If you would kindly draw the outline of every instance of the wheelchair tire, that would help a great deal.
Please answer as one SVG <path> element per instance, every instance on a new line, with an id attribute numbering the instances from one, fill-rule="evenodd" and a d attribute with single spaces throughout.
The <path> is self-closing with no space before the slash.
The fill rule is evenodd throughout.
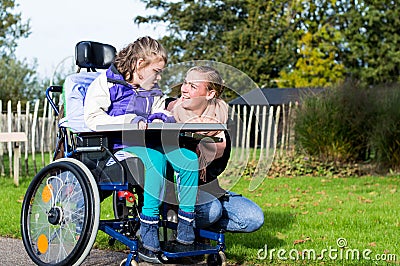
<path id="1" fill-rule="evenodd" d="M 208 266 L 225 266 L 227 265 L 227 261 L 225 253 L 223 251 L 219 251 L 219 253 L 217 254 L 212 254 L 208 255 L 207 260 L 207 262 L 206 260 Z"/>
<path id="2" fill-rule="evenodd" d="M 96 239 L 100 216 L 100 198 L 95 179 L 85 165 L 76 159 L 68 158 L 63 158 L 55 161 L 42 169 L 33 179 L 26 192 L 22 206 L 21 217 L 21 232 L 24 246 L 30 258 L 38 265 L 80 265 L 88 255 Z"/>
<path id="3" fill-rule="evenodd" d="M 130 264 L 130 266 L 139 266 L 138 262 L 137 262 L 134 260 L 132 260 Z M 127 259 L 124 259 L 124 261 L 123 259 L 119 265 L 121 266 L 125 266 L 126 264 Z"/>

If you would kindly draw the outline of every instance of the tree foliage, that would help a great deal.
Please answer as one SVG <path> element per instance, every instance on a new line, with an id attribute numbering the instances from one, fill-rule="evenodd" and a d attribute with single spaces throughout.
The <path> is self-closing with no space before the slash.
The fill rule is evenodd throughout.
<path id="1" fill-rule="evenodd" d="M 29 21 L 24 23 L 21 18 L 21 14 L 15 10 L 17 6 L 14 0 L 0 0 L 0 17 L 1 21 L 0 26 L 0 100 L 5 101 L 12 100 L 14 101 L 19 100 L 23 105 L 26 101 L 43 97 L 42 88 L 39 84 L 35 68 L 36 68 L 36 61 L 31 65 L 26 62 L 26 60 L 18 60 L 14 53 L 17 46 L 17 41 L 21 38 L 27 38 L 30 33 Z"/>
<path id="2" fill-rule="evenodd" d="M 15 101 L 19 100 L 23 103 L 30 100 L 39 98 L 43 96 L 43 94 L 39 88 L 40 88 L 37 78 L 36 72 L 33 67 L 29 65 L 24 61 L 20 61 L 14 58 L 6 57 L 2 57 L 0 60 L 0 100 L 6 101 L 11 100 Z"/>
<path id="3" fill-rule="evenodd" d="M 4 54 L 8 56 L 14 52 L 17 45 L 17 40 L 21 38 L 27 38 L 30 33 L 30 29 L 29 22 L 22 22 L 21 17 L 21 13 L 15 12 L 16 5 L 14 0 L 0 0 L 0 55 L 4 56 Z"/>
<path id="4" fill-rule="evenodd" d="M 163 23 L 167 25 L 168 35 L 161 40 L 170 53 L 172 63 L 198 59 L 219 61 L 234 66 L 247 74 L 261 86 L 275 87 L 287 80 L 286 86 L 331 86 L 348 77 L 370 84 L 395 81 L 399 79 L 400 41 L 400 14 L 398 2 L 393 0 L 359 1 L 348 0 L 314 1 L 308 0 L 304 1 L 220 0 L 208 0 L 204 1 L 194 0 L 175 1 L 159 0 L 142 0 L 148 9 L 157 9 L 157 15 L 135 17 L 136 24 L 147 23 Z"/>
<path id="5" fill-rule="evenodd" d="M 398 1 L 394 0 L 354 1 L 343 0 L 337 1 L 336 6 L 339 14 L 338 19 L 337 26 L 344 35 L 342 60 L 347 69 L 348 73 L 354 78 L 359 80 L 368 85 L 383 83 L 388 83 L 398 81 L 400 76 L 400 6 Z"/>
<path id="6" fill-rule="evenodd" d="M 335 35 L 334 38 L 340 39 L 340 33 L 333 30 L 332 34 L 324 27 L 323 27 L 314 34 L 310 32 L 306 32 L 298 43 L 299 57 L 294 68 L 288 73 L 284 70 L 280 72 L 281 79 L 278 83 L 279 87 L 331 87 L 343 81 L 344 77 L 344 66 L 336 61 L 336 56 L 338 52 L 338 48 L 331 43 L 332 39 L 331 35 Z"/>
<path id="7" fill-rule="evenodd" d="M 162 38 L 163 43 L 170 53 L 172 63 L 194 60 L 214 60 L 231 65 L 244 72 L 257 83 L 269 86 L 274 86 L 275 79 L 279 76 L 279 71 L 292 56 L 291 46 L 286 44 L 292 42 L 292 32 L 290 22 L 293 16 L 292 6 L 285 1 L 261 1 L 253 0 L 245 1 L 239 0 L 221 1 L 217 0 L 197 1 L 191 1 L 187 0 L 175 3 L 170 1 L 148 0 L 144 2 L 148 8 L 160 9 L 164 12 L 145 17 L 139 16 L 135 18 L 136 23 L 167 23 L 169 35 Z"/>
<path id="8" fill-rule="evenodd" d="M 290 62 L 295 63 L 295 51 L 293 48 L 296 32 L 294 31 L 295 25 L 291 22 L 295 16 L 297 7 L 291 2 L 278 0 L 276 1 L 262 1 L 252 0 L 247 2 L 246 9 L 247 15 L 244 20 L 231 31 L 223 33 L 226 46 L 223 55 L 219 60 L 223 60 L 227 63 L 238 68 L 246 73 L 261 86 L 273 87 L 277 86 L 276 82 L 279 76 L 279 70 L 286 66 Z M 243 3 L 246 1 L 239 1 Z"/>

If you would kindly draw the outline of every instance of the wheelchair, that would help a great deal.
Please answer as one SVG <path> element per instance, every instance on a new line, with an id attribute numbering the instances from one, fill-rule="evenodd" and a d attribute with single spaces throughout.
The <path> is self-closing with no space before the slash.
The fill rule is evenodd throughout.
<path id="1" fill-rule="evenodd" d="M 119 265 L 138 265 L 141 257 L 140 248 L 141 243 L 137 233 L 140 226 L 139 215 L 143 202 L 143 188 L 144 168 L 140 159 L 134 157 L 120 160 L 110 144 L 110 138 L 118 136 L 118 132 L 90 132 L 79 128 L 74 132 L 70 129 L 81 126 L 82 122 L 74 123 L 71 117 L 69 125 L 60 120 L 53 162 L 40 170 L 32 180 L 24 197 L 21 213 L 21 230 L 24 247 L 32 261 L 38 265 L 80 265 L 90 253 L 99 229 L 110 236 L 110 244 L 119 241 L 129 249 L 129 254 Z M 163 203 L 160 218 L 160 243 L 162 250 L 158 255 L 157 262 L 166 263 L 185 257 L 207 256 L 207 265 L 226 265 L 224 231 L 216 232 L 195 228 L 196 236 L 210 240 L 212 244 L 195 243 L 189 246 L 176 245 L 168 236 L 168 231 L 176 230 L 177 224 L 170 216 L 168 205 Z M 110 66 L 116 53 L 115 48 L 110 45 L 87 41 L 77 43 L 75 50 L 75 57 L 79 72 L 72 75 L 74 79 L 82 75 L 94 79 L 97 74 L 96 69 L 105 69 Z M 46 91 L 46 97 L 57 115 L 69 112 L 64 110 L 60 110 L 53 100 L 51 93 L 66 93 L 67 85 L 63 86 L 50 86 Z M 106 197 L 112 195 L 114 218 L 105 220 L 100 218 L 101 201 Z M 86 68 L 87 72 L 80 72 L 81 68 Z M 83 115 L 83 110 L 73 109 L 82 113 L 77 115 Z"/>

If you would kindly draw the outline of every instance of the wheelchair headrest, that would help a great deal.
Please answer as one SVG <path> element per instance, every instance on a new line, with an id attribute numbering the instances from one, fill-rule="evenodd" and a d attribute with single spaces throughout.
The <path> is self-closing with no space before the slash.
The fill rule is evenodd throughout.
<path id="1" fill-rule="evenodd" d="M 77 43 L 75 49 L 75 55 L 76 65 L 81 68 L 100 69 L 105 69 L 109 67 L 114 60 L 116 53 L 116 48 L 111 45 L 96 42 L 88 41 L 82 41 Z"/>

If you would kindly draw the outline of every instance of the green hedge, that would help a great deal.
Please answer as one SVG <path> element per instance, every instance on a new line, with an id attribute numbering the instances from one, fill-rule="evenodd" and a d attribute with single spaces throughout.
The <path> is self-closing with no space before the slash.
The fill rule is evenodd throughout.
<path id="1" fill-rule="evenodd" d="M 399 84 L 394 84 L 383 86 L 362 87 L 354 82 L 347 82 L 334 88 L 328 89 L 320 94 L 304 97 L 295 117 L 295 131 L 297 147 L 303 152 L 324 161 L 347 162 L 372 162 L 377 164 L 379 168 L 386 171 L 390 169 L 399 170 L 400 162 L 400 97 Z"/>

